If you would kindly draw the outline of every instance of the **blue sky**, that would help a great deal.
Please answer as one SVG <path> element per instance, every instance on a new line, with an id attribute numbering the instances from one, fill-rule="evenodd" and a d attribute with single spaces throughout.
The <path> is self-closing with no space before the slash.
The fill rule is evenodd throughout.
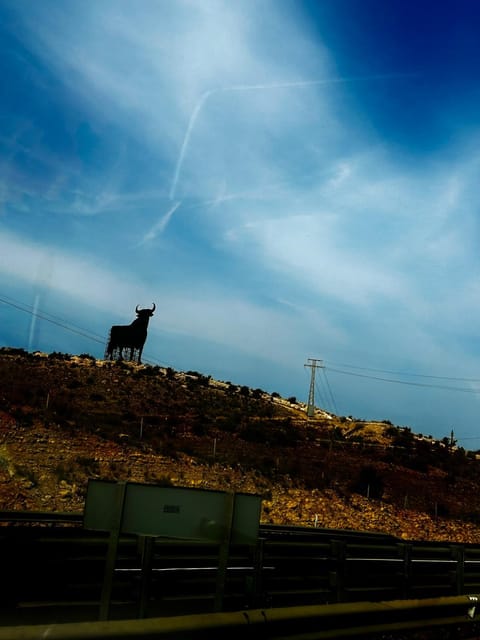
<path id="1" fill-rule="evenodd" d="M 133 321 L 135 306 L 157 304 L 144 354 L 147 360 L 307 400 L 309 381 L 307 358 L 323 359 L 327 369 L 318 372 L 317 404 L 358 418 L 387 419 L 442 438 L 453 429 L 465 448 L 480 448 L 480 338 L 479 175 L 480 161 L 480 6 L 476 1 L 292 0 L 107 0 L 57 1 L 0 0 L 0 344 L 34 349 L 102 355 L 109 326 Z"/>

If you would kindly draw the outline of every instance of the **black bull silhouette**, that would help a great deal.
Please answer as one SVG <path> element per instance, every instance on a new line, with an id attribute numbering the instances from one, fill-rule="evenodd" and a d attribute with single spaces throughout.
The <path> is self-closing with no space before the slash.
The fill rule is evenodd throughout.
<path id="1" fill-rule="evenodd" d="M 106 358 L 113 359 L 116 351 L 118 355 L 118 359 L 123 359 L 123 349 L 130 349 L 130 360 L 133 360 L 134 351 L 138 350 L 138 363 L 141 363 L 141 359 L 143 348 L 147 335 L 147 329 L 150 317 L 154 314 L 156 307 L 154 302 L 152 309 L 139 309 L 138 304 L 135 310 L 138 317 L 129 325 L 120 325 L 112 326 L 110 331 L 108 343 L 105 354 Z"/>

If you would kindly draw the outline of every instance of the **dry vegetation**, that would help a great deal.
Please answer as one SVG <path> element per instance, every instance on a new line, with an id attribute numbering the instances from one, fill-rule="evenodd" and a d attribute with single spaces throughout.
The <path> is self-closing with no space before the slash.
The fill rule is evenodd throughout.
<path id="1" fill-rule="evenodd" d="M 263 522 L 382 531 L 404 538 L 480 542 L 480 497 L 478 493 L 480 466 L 474 455 L 441 442 L 420 438 L 404 428 L 318 413 L 315 419 L 308 420 L 301 405 L 264 392 L 217 381 L 196 372 L 181 373 L 156 367 L 98 361 L 88 356 L 31 354 L 13 349 L 0 349 L 0 509 L 56 511 L 82 511 L 88 478 L 126 479 L 171 485 L 238 490 L 263 494 Z"/>

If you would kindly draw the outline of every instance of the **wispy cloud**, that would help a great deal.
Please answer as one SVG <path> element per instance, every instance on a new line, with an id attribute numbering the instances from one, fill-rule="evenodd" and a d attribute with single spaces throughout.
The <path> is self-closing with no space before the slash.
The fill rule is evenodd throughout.
<path id="1" fill-rule="evenodd" d="M 192 286 L 187 293 L 178 290 L 172 281 L 152 286 L 129 274 L 127 268 L 111 270 L 107 265 L 94 264 L 85 256 L 64 252 L 54 247 L 29 242 L 3 230 L 0 234 L 0 254 L 2 258 L 0 274 L 0 286 L 6 277 L 10 283 L 21 283 L 22 287 L 42 287 L 42 291 L 49 292 L 57 300 L 63 297 L 86 309 L 95 309 L 115 319 L 124 317 L 127 321 L 131 311 L 139 301 L 156 300 L 158 317 L 163 335 L 183 335 L 231 349 L 241 349 L 243 353 L 260 358 L 273 358 L 278 363 L 286 364 L 294 359 L 298 348 L 298 341 L 292 340 L 292 335 L 299 334 L 304 323 L 322 330 L 322 335 L 342 341 L 341 332 L 315 313 L 292 305 L 281 305 L 274 309 L 269 309 L 214 283 L 207 284 L 200 289 Z M 155 336 L 155 324 L 151 329 L 150 352 L 155 353 L 165 350 Z M 300 349 L 306 350 L 306 343 Z"/>
<path id="2" fill-rule="evenodd" d="M 55 259 L 48 286 L 82 305 L 89 302 L 117 313 L 141 300 L 157 302 L 162 330 L 283 363 L 329 352 L 406 361 L 436 367 L 460 360 L 468 368 L 478 354 L 470 339 L 477 327 L 479 278 L 477 188 L 479 163 L 475 140 L 447 141 L 420 160 L 384 135 L 368 105 L 420 82 L 414 74 L 365 66 L 363 75 L 345 74 L 318 34 L 304 24 L 300 3 L 243 2 L 177 0 L 173 3 L 62 3 L 46 0 L 42 3 L 12 3 L 26 47 L 35 61 L 37 111 L 12 116 L 13 130 L 2 136 L 0 277 L 32 283 L 45 254 Z M 52 122 L 44 105 L 54 108 L 62 127 Z M 142 250 L 161 243 L 162 251 Z"/>
<path id="3" fill-rule="evenodd" d="M 381 80 L 383 81 L 401 78 L 410 77 L 412 74 L 381 74 L 379 75 L 373 75 L 353 77 L 298 80 L 294 81 L 283 81 L 266 83 L 233 85 L 211 89 L 204 92 L 197 101 L 191 113 L 175 167 L 174 175 L 170 192 L 170 198 L 174 200 L 180 175 L 180 174 L 194 128 L 200 113 L 207 102 L 213 96 L 223 93 L 269 91 L 281 89 L 300 89 L 355 82 Z"/>
<path id="4" fill-rule="evenodd" d="M 0 230 L 1 276 L 5 278 L 25 284 L 39 285 L 75 300 L 76 304 L 88 305 L 104 309 L 110 307 L 120 313 L 124 303 L 122 299 L 135 298 L 135 294 L 142 299 L 148 299 L 149 295 L 143 295 L 143 288 L 140 282 L 123 271 L 110 269 L 107 265 L 101 266 L 92 262 L 91 256 L 63 250 L 53 245 L 48 245 L 25 239 L 8 231 Z"/>

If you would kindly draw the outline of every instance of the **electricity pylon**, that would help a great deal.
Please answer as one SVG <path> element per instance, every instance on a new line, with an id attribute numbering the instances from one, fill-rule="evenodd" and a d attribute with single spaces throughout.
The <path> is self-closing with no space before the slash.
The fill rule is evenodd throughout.
<path id="1" fill-rule="evenodd" d="M 314 397 L 315 385 L 315 373 L 317 368 L 324 368 L 324 364 L 317 364 L 324 362 L 319 359 L 307 358 L 308 363 L 303 366 L 311 368 L 311 379 L 310 384 L 308 401 L 307 408 L 307 417 L 314 417 L 315 407 Z"/>

